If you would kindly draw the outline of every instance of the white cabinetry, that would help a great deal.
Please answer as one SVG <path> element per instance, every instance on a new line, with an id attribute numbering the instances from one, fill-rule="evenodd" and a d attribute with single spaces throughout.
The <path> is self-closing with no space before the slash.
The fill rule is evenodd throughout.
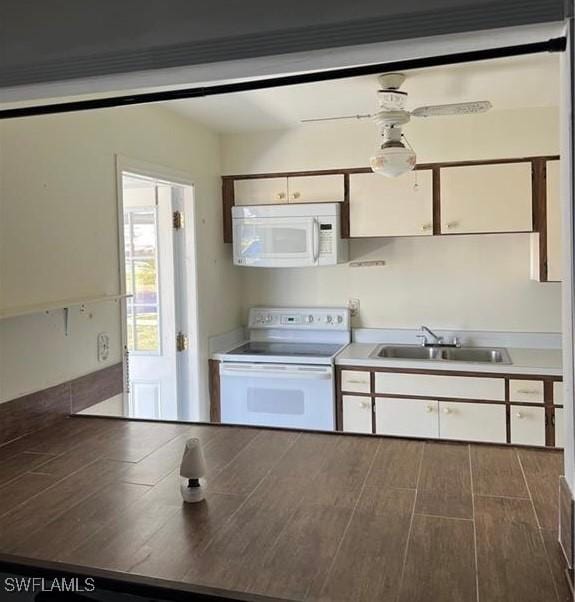
<path id="1" fill-rule="evenodd" d="M 292 203 L 313 202 L 343 202 L 344 198 L 344 178 L 343 174 L 336 174 L 333 175 L 299 176 L 287 178 L 288 194 L 288 202 Z"/>
<path id="2" fill-rule="evenodd" d="M 531 162 L 445 167 L 441 169 L 440 189 L 441 193 L 441 233 L 448 234 L 503 232 L 524 232 L 533 230 L 532 213 Z"/>
<path id="3" fill-rule="evenodd" d="M 357 396 L 345 395 L 342 397 L 343 411 L 343 430 L 346 432 L 372 433 L 372 405 L 371 398 L 363 396 Z"/>
<path id="4" fill-rule="evenodd" d="M 388 178 L 372 173 L 350 174 L 350 235 L 354 237 L 417 236 L 433 234 L 433 212 L 432 203 L 433 195 L 431 170 L 420 170 L 395 178 Z M 414 184 L 417 176 L 417 188 Z"/>
<path id="5" fill-rule="evenodd" d="M 344 177 L 343 174 L 322 175 L 287 177 L 268 177 L 234 180 L 234 203 L 239 206 L 267 204 L 314 202 L 342 202 L 344 198 Z"/>
<path id="6" fill-rule="evenodd" d="M 341 390 L 344 392 L 349 392 L 370 393 L 370 372 L 366 371 L 344 370 L 341 373 Z"/>
<path id="7" fill-rule="evenodd" d="M 467 377 L 387 372 L 377 372 L 375 376 L 375 393 L 414 396 L 420 396 L 432 398 L 439 397 L 445 397 L 465 399 L 490 400 L 501 401 L 505 400 L 505 386 L 504 379 L 500 378 Z"/>
<path id="8" fill-rule="evenodd" d="M 377 397 L 375 403 L 375 426 L 376 433 L 389 435 L 437 438 L 439 434 L 438 402 L 433 400 Z"/>
<path id="9" fill-rule="evenodd" d="M 535 380 L 517 380 L 511 379 L 509 383 L 509 397 L 511 402 L 538 403 L 544 403 L 544 382 Z"/>
<path id="10" fill-rule="evenodd" d="M 546 166 L 547 226 L 547 281 L 561 281 L 562 277 L 561 218 L 560 187 L 560 160 L 547 161 Z"/>
<path id="11" fill-rule="evenodd" d="M 234 199 L 235 205 L 252 205 L 269 204 L 286 203 L 288 198 L 288 188 L 287 177 L 280 177 L 276 178 L 262 178 L 239 180 L 234 180 Z"/>
<path id="12" fill-rule="evenodd" d="M 563 405 L 564 389 L 564 383 L 561 381 L 555 381 L 553 384 L 553 400 L 555 405 Z"/>
<path id="13" fill-rule="evenodd" d="M 563 408 L 554 408 L 555 441 L 555 447 L 560 448 L 564 448 L 564 412 Z"/>
<path id="14" fill-rule="evenodd" d="M 477 403 L 445 402 L 441 401 L 439 405 L 440 417 L 439 421 L 440 427 L 440 437 L 444 439 L 506 443 L 506 409 L 504 405 Z"/>
<path id="15" fill-rule="evenodd" d="M 546 439 L 545 436 L 545 408 L 541 407 L 515 406 L 511 406 L 511 443 L 539 446 L 545 446 Z"/>

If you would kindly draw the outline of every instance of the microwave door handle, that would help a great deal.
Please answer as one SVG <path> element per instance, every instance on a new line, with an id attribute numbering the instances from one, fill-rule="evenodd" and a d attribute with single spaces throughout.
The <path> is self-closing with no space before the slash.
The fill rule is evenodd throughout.
<path id="1" fill-rule="evenodd" d="M 313 223 L 313 258 L 314 264 L 318 262 L 319 258 L 320 248 L 320 228 L 319 221 L 314 218 Z"/>

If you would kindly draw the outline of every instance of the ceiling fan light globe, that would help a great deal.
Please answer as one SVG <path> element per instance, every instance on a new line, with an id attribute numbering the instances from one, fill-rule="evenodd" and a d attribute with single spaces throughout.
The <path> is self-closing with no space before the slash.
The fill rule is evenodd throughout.
<path id="1" fill-rule="evenodd" d="M 370 160 L 370 167 L 374 173 L 388 177 L 398 177 L 414 169 L 416 162 L 416 155 L 414 151 L 404 146 L 394 146 L 380 149 Z"/>

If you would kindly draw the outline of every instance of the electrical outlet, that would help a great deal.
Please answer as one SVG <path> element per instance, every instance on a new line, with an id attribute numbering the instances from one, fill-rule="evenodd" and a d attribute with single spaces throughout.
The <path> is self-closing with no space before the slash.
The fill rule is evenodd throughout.
<path id="1" fill-rule="evenodd" d="M 108 333 L 99 333 L 97 339 L 97 351 L 98 361 L 101 362 L 108 360 L 110 351 L 110 339 Z"/>
<path id="2" fill-rule="evenodd" d="M 357 298 L 352 298 L 348 300 L 348 309 L 349 307 L 351 317 L 355 317 L 359 314 L 360 306 L 360 300 Z"/>

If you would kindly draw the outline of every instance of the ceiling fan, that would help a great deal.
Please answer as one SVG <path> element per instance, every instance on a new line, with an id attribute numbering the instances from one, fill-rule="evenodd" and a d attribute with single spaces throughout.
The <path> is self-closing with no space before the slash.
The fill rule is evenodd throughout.
<path id="1" fill-rule="evenodd" d="M 382 143 L 378 151 L 370 160 L 370 166 L 375 173 L 391 177 L 396 177 L 413 169 L 416 164 L 416 154 L 403 135 L 402 127 L 410 121 L 411 117 L 436 117 L 487 112 L 493 105 L 487 100 L 459 103 L 421 106 L 411 111 L 405 109 L 408 93 L 400 90 L 406 76 L 402 73 L 389 73 L 378 76 L 379 85 L 378 96 L 379 110 L 373 114 L 361 114 L 300 120 L 304 123 L 351 119 L 373 119 L 380 129 Z"/>

